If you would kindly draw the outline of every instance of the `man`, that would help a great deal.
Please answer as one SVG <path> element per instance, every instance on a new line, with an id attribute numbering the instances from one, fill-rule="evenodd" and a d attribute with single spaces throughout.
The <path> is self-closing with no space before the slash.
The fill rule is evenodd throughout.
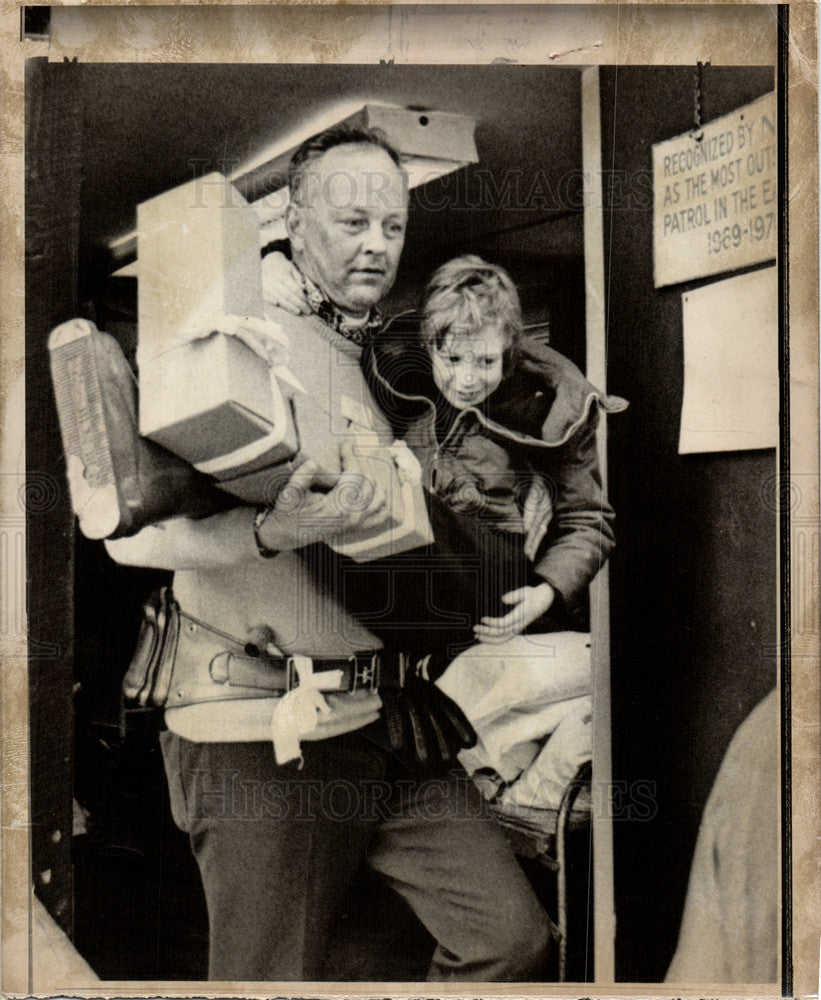
<path id="1" fill-rule="evenodd" d="M 210 927 L 209 978 L 234 981 L 323 980 L 329 937 L 363 860 L 408 901 L 437 942 L 428 977 L 438 981 L 525 981 L 539 978 L 553 929 L 474 786 L 447 774 L 420 782 L 396 763 L 382 728 L 379 695 L 366 684 L 349 692 L 346 664 L 368 663 L 382 644 L 342 604 L 335 560 L 326 543 L 350 531 L 376 527 L 386 519 L 388 498 L 347 471 L 326 495 L 314 490 L 322 477 L 306 462 L 271 510 L 242 507 L 199 521 L 178 518 L 107 545 L 118 562 L 175 569 L 174 590 L 183 612 L 177 667 L 192 679 L 186 696 L 173 700 L 184 687 L 172 684 L 163 749 L 175 820 L 190 836 L 206 894 Z M 296 317 L 274 310 L 296 349 L 310 331 L 354 359 L 379 322 L 374 306 L 392 285 L 403 246 L 407 213 L 407 183 L 397 155 L 380 136 L 362 129 L 325 133 L 303 145 L 294 156 L 289 176 L 291 200 L 286 219 L 294 257 L 311 304 L 311 315 Z M 233 662 L 253 674 L 253 663 L 241 650 L 259 646 L 289 655 L 300 669 L 300 687 L 313 671 L 342 674 L 340 687 L 321 695 L 311 736 L 301 744 L 301 761 L 276 765 L 270 735 L 282 692 L 259 690 L 249 678 L 233 687 L 214 680 L 222 664 Z M 363 382 L 355 407 L 367 422 L 381 420 Z M 346 499 L 352 485 L 363 499 L 353 505 Z"/>

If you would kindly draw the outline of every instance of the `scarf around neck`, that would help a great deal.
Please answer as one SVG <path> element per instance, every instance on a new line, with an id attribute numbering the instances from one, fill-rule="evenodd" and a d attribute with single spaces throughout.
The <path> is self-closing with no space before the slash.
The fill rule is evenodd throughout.
<path id="1" fill-rule="evenodd" d="M 383 324 L 382 316 L 374 306 L 370 309 L 366 318 L 363 322 L 351 321 L 334 303 L 329 300 L 312 280 L 300 272 L 303 289 L 311 311 L 338 333 L 358 346 L 364 346 L 379 331 Z"/>

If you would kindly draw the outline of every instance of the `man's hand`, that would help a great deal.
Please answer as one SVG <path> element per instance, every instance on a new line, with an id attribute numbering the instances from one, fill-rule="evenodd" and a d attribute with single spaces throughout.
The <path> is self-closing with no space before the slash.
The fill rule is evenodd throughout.
<path id="1" fill-rule="evenodd" d="M 321 471 L 312 460 L 306 460 L 295 470 L 291 478 L 280 492 L 270 516 L 265 519 L 259 530 L 260 540 L 265 547 L 274 550 L 290 550 L 317 542 L 331 542 L 351 532 L 374 528 L 388 519 L 387 498 L 383 489 L 375 486 L 364 476 L 357 472 L 346 470 L 345 464 L 350 455 L 350 447 L 346 444 L 341 448 L 343 469 L 341 473 L 333 475 Z"/>
<path id="2" fill-rule="evenodd" d="M 278 497 L 275 505 L 258 530 L 260 542 L 271 550 L 290 550 L 319 541 L 333 540 L 338 533 L 379 525 L 386 520 L 388 508 L 384 491 L 378 490 L 363 476 L 351 471 L 330 475 L 319 470 L 314 462 L 305 461 L 296 469 Z M 179 517 L 146 527 L 134 536 L 106 541 L 106 548 L 113 559 L 120 564 L 175 570 L 205 570 L 237 564 L 258 557 L 253 528 L 254 508 L 243 504 L 203 519 Z M 343 470 L 346 451 L 343 447 Z"/>
<path id="3" fill-rule="evenodd" d="M 299 273 L 295 266 L 279 251 L 275 251 L 262 258 L 262 291 L 264 303 L 279 307 L 294 315 L 305 315 L 310 313 L 310 308 L 305 297 Z"/>
<path id="4" fill-rule="evenodd" d="M 555 591 L 548 583 L 542 583 L 536 586 L 527 586 L 504 594 L 501 599 L 504 604 L 516 606 L 504 617 L 483 617 L 473 630 L 477 638 L 482 642 L 496 644 L 506 641 L 521 632 L 530 624 L 549 609 L 555 599 Z"/>

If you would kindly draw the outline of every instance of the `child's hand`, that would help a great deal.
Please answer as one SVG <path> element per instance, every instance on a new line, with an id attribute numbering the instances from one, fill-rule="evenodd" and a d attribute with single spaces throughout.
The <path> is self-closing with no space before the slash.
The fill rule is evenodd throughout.
<path id="1" fill-rule="evenodd" d="M 264 302 L 281 308 L 294 315 L 310 314 L 310 308 L 304 294 L 299 273 L 293 264 L 278 250 L 265 256 L 262 260 L 262 290 Z"/>
<path id="2" fill-rule="evenodd" d="M 498 618 L 483 617 L 480 623 L 474 626 L 474 633 L 481 642 L 495 644 L 503 642 L 522 632 L 525 628 L 551 607 L 555 597 L 555 591 L 549 584 L 543 583 L 536 586 L 526 586 L 504 594 L 501 599 L 503 603 L 516 606 L 506 615 Z"/>

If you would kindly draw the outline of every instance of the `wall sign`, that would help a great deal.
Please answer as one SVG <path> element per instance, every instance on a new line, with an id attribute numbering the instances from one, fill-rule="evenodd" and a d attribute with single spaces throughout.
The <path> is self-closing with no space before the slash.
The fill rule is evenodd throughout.
<path id="1" fill-rule="evenodd" d="M 697 288 L 682 295 L 684 342 L 684 388 L 679 445 L 679 453 L 733 451 L 776 447 L 778 440 L 779 395 L 778 342 L 778 289 L 776 268 L 771 266 Z"/>
<path id="2" fill-rule="evenodd" d="M 775 259 L 777 249 L 777 151 L 775 92 L 705 125 L 699 142 L 688 133 L 652 146 L 654 183 L 654 274 L 656 288 Z"/>

